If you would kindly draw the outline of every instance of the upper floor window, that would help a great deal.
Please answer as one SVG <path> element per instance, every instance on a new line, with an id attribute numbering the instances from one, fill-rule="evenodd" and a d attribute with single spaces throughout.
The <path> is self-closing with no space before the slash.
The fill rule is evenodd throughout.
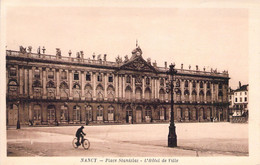
<path id="1" fill-rule="evenodd" d="M 97 81 L 102 82 L 102 75 L 100 74 L 98 74 L 97 79 Z"/>
<path id="2" fill-rule="evenodd" d="M 34 72 L 34 77 L 36 78 L 40 78 L 40 70 L 39 69 L 35 69 Z"/>
<path id="3" fill-rule="evenodd" d="M 209 90 L 210 87 L 210 83 L 207 83 L 207 87 Z"/>
<path id="4" fill-rule="evenodd" d="M 237 102 L 237 98 L 235 98 L 235 102 Z"/>
<path id="5" fill-rule="evenodd" d="M 126 83 L 131 83 L 131 77 L 128 75 L 126 78 Z"/>
<path id="6" fill-rule="evenodd" d="M 61 73 L 61 79 L 67 79 L 67 73 L 64 69 Z"/>
<path id="7" fill-rule="evenodd" d="M 185 81 L 185 87 L 188 87 L 188 81 Z"/>
<path id="8" fill-rule="evenodd" d="M 240 92 L 240 95 L 242 95 L 242 92 Z"/>
<path id="9" fill-rule="evenodd" d="M 10 68 L 10 70 L 9 75 L 12 76 L 16 76 L 17 72 L 16 74 L 16 68 Z"/>
<path id="10" fill-rule="evenodd" d="M 74 80 L 79 80 L 79 73 L 75 72 L 74 75 Z"/>
<path id="11" fill-rule="evenodd" d="M 200 88 L 203 88 L 203 82 L 200 82 Z"/>
<path id="12" fill-rule="evenodd" d="M 86 81 L 91 81 L 91 76 L 88 72 L 86 75 Z"/>
<path id="13" fill-rule="evenodd" d="M 240 97 L 240 102 L 242 102 L 242 97 Z"/>
<path id="14" fill-rule="evenodd" d="M 247 95 L 247 92 L 245 92 L 245 95 Z"/>
<path id="15" fill-rule="evenodd" d="M 164 86 L 164 79 L 162 77 L 160 80 L 160 85 L 163 86 Z"/>
<path id="16" fill-rule="evenodd" d="M 108 80 L 108 82 L 113 82 L 113 76 L 111 75 L 109 75 Z"/>
<path id="17" fill-rule="evenodd" d="M 219 84 L 219 89 L 222 89 L 222 83 Z"/>
<path id="18" fill-rule="evenodd" d="M 148 78 L 146 78 L 146 85 L 150 85 L 150 79 Z"/>
<path id="19" fill-rule="evenodd" d="M 245 102 L 247 101 L 247 97 L 244 98 Z"/>
<path id="20" fill-rule="evenodd" d="M 180 80 L 177 80 L 176 83 L 176 87 L 180 87 Z"/>
<path id="21" fill-rule="evenodd" d="M 48 73 L 48 78 L 53 79 L 54 77 L 54 71 L 50 70 Z"/>
<path id="22" fill-rule="evenodd" d="M 192 84 L 193 88 L 196 88 L 196 82 L 193 82 Z"/>

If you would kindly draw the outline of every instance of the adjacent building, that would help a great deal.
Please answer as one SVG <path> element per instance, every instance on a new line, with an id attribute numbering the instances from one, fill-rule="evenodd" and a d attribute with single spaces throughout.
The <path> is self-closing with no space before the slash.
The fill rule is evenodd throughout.
<path id="1" fill-rule="evenodd" d="M 70 51 L 67 56 L 62 56 L 59 48 L 56 55 L 49 55 L 45 54 L 45 49 L 40 50 L 36 53 L 32 53 L 32 47 L 25 48 L 21 46 L 20 51 L 6 50 L 6 105 L 7 125 L 16 125 L 18 120 L 21 124 L 42 125 L 67 125 L 95 123 L 103 124 L 106 123 L 135 123 L 168 122 L 170 119 L 170 96 L 168 88 L 169 81 L 169 77 L 166 73 L 169 69 L 166 62 L 164 67 L 157 66 L 156 62 L 152 63 L 150 59 L 144 60 L 144 56 L 140 47 L 138 45 L 132 52 L 131 57 L 125 56 L 124 59 L 117 57 L 115 62 L 106 61 L 107 55 L 97 55 L 93 54 L 90 58 L 84 58 L 84 52 L 77 52 L 76 57 L 72 57 Z M 219 121 L 228 121 L 228 93 L 229 77 L 227 71 L 220 73 L 215 70 L 207 71 L 204 69 L 200 71 L 197 65 L 195 70 L 187 69 L 183 69 L 183 64 L 175 76 L 174 87 L 174 119 L 178 122 L 205 122 L 210 121 L 214 118 Z M 245 101 L 245 92 L 241 100 Z M 238 100 L 239 102 L 241 97 L 235 96 Z"/>

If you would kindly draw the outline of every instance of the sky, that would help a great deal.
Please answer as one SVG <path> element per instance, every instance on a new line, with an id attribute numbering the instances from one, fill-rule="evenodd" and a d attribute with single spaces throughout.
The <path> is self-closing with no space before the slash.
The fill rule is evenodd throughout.
<path id="1" fill-rule="evenodd" d="M 60 6 L 52 7 L 23 7 L 8 7 L 6 14 L 6 42 L 7 49 L 18 50 L 20 45 L 33 47 L 33 52 L 35 52 L 39 46 L 45 46 L 46 50 L 46 54 L 55 54 L 56 48 L 60 48 L 63 56 L 68 56 L 68 50 L 72 51 L 72 56 L 76 56 L 76 52 L 83 50 L 86 58 L 91 57 L 94 51 L 97 54 L 107 54 L 107 61 L 114 61 L 119 54 L 122 58 L 126 55 L 131 56 L 131 52 L 135 47 L 137 39 L 142 50 L 144 59 L 151 58 L 152 62 L 156 61 L 158 66 L 164 66 L 164 62 L 175 63 L 178 69 L 183 62 L 184 69 L 188 69 L 189 64 L 193 70 L 197 64 L 202 71 L 205 65 L 207 72 L 212 68 L 219 71 L 228 70 L 231 79 L 229 83 L 232 88 L 237 89 L 239 80 L 243 84 L 248 84 L 248 12 L 246 9 L 202 8 L 193 8 L 131 7 L 64 7 Z"/>

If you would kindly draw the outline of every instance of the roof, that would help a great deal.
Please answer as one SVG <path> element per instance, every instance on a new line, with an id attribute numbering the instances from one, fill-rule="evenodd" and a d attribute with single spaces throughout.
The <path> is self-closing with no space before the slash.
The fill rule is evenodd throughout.
<path id="1" fill-rule="evenodd" d="M 245 85 L 243 85 L 239 88 L 234 91 L 234 92 L 243 91 L 248 91 L 248 86 L 250 85 L 247 84 Z"/>

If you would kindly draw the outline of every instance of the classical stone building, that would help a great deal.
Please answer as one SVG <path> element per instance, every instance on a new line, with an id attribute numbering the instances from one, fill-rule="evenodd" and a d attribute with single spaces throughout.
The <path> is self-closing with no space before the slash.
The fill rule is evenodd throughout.
<path id="1" fill-rule="evenodd" d="M 138 45 L 132 52 L 132 56 L 123 58 L 117 57 L 115 62 L 110 62 L 106 60 L 106 55 L 97 55 L 93 54 L 91 58 L 85 59 L 82 51 L 77 53 L 77 57 L 71 57 L 71 51 L 68 56 L 63 56 L 58 48 L 56 55 L 49 55 L 45 54 L 45 49 L 36 53 L 31 52 L 31 47 L 26 48 L 20 47 L 20 51 L 6 50 L 6 95 L 7 125 L 16 125 L 18 118 L 21 124 L 45 125 L 61 125 L 95 123 L 139 123 L 162 122 L 168 122 L 170 118 L 170 95 L 167 89 L 169 77 L 165 72 L 169 69 L 166 62 L 164 67 L 158 67 L 156 63 L 152 64 L 150 59 L 144 61 L 142 51 Z M 208 72 L 204 68 L 201 72 L 196 65 L 196 70 L 184 69 L 182 64 L 181 69 L 177 69 L 177 73 L 174 83 L 175 88 L 174 93 L 174 109 L 175 115 L 174 117 L 177 122 L 206 122 L 215 117 L 219 121 L 228 121 L 228 87 L 229 77 L 227 72 L 219 73 L 216 70 Z"/>

